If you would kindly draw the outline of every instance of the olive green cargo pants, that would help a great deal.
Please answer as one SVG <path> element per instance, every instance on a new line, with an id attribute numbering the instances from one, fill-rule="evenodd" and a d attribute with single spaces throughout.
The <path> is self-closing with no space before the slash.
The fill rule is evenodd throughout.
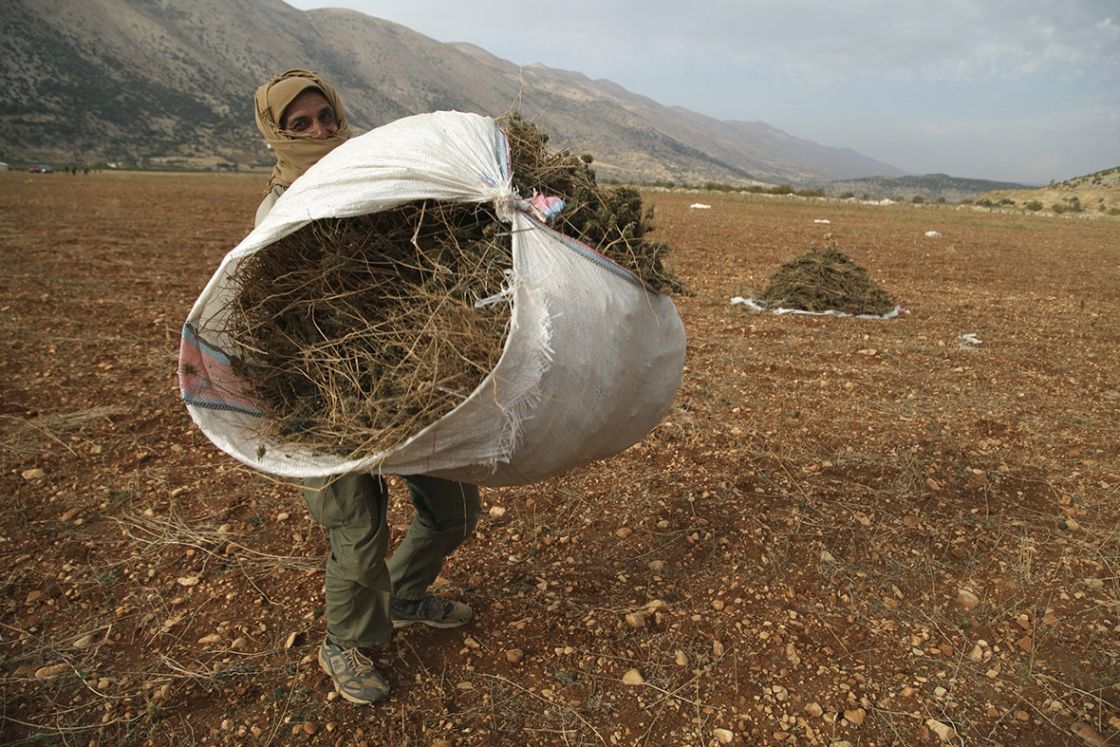
<path id="1" fill-rule="evenodd" d="M 327 639 L 341 647 L 374 647 L 385 643 L 391 638 L 390 598 L 420 600 L 439 574 L 446 556 L 473 534 L 481 510 L 477 486 L 426 476 L 405 476 L 416 514 L 403 540 L 387 563 L 385 558 L 389 545 L 387 518 L 388 492 L 383 478 L 368 474 L 352 474 L 326 479 L 304 480 L 304 496 L 312 516 L 329 530 L 331 551 L 326 566 L 325 584 Z"/>

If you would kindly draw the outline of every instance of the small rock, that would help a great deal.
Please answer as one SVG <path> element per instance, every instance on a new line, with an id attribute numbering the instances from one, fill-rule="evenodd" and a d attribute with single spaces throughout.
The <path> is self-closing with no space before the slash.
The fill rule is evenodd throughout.
<path id="1" fill-rule="evenodd" d="M 636 686 L 645 684 L 644 676 L 636 669 L 630 669 L 623 675 L 622 680 L 623 684 L 631 686 Z"/>
<path id="2" fill-rule="evenodd" d="M 664 569 L 665 565 L 664 561 L 660 560 L 652 560 L 646 565 L 650 570 L 656 573 L 661 571 Z"/>
<path id="3" fill-rule="evenodd" d="M 301 631 L 297 631 L 290 633 L 285 642 L 284 647 L 286 649 L 290 649 L 301 643 L 304 637 L 304 633 Z"/>
<path id="4" fill-rule="evenodd" d="M 971 650 L 968 655 L 969 660 L 976 662 L 981 662 L 983 658 L 983 650 L 981 646 L 977 644 Z"/>
<path id="5" fill-rule="evenodd" d="M 844 718 L 850 723 L 857 726 L 863 724 L 866 715 L 864 709 L 860 708 L 858 709 L 844 710 Z"/>
<path id="6" fill-rule="evenodd" d="M 475 688 L 472 682 L 466 681 L 461 681 L 456 684 L 456 688 L 460 690 L 468 691 L 476 689 Z"/>
<path id="7" fill-rule="evenodd" d="M 492 519 L 503 519 L 506 513 L 506 508 L 502 506 L 495 505 L 490 507 L 489 512 L 489 517 Z"/>
<path id="8" fill-rule="evenodd" d="M 58 520 L 63 523 L 68 522 L 74 519 L 80 513 L 80 509 L 75 507 L 69 509 L 59 516 Z"/>
<path id="9" fill-rule="evenodd" d="M 684 651 L 678 649 L 675 654 L 674 660 L 676 665 L 683 667 L 688 666 L 689 660 L 687 656 Z"/>
<path id="10" fill-rule="evenodd" d="M 624 526 L 616 530 L 615 535 L 621 539 L 625 539 L 632 535 L 632 529 Z"/>
<path id="11" fill-rule="evenodd" d="M 712 651 L 714 656 L 718 658 L 723 656 L 725 652 L 725 648 L 721 641 L 717 640 L 712 640 Z"/>
<path id="12" fill-rule="evenodd" d="M 217 633 L 212 633 L 198 639 L 197 643 L 203 645 L 212 645 L 220 643 L 222 640 L 221 634 Z"/>
<path id="13" fill-rule="evenodd" d="M 316 734 L 318 730 L 316 724 L 309 721 L 303 722 L 302 729 L 303 733 L 309 736 L 312 736 Z"/>
<path id="14" fill-rule="evenodd" d="M 943 723 L 935 719 L 930 718 L 925 722 L 927 727 L 943 742 L 949 742 L 956 738 L 957 734 L 955 730 L 950 726 Z"/>
<path id="15" fill-rule="evenodd" d="M 823 713 L 823 709 L 817 702 L 812 702 L 805 706 L 804 711 L 813 718 L 819 718 Z"/>
<path id="16" fill-rule="evenodd" d="M 830 552 L 826 550 L 822 550 L 820 553 L 820 560 L 823 562 L 832 564 L 836 563 L 836 559 Z"/>
<path id="17" fill-rule="evenodd" d="M 634 611 L 626 614 L 624 618 L 627 624 L 631 627 L 636 629 L 644 627 L 646 623 L 646 617 L 644 613 L 640 611 Z"/>
<path id="18" fill-rule="evenodd" d="M 453 747 L 453 742 L 449 739 L 437 739 L 431 743 L 431 747 Z"/>
<path id="19" fill-rule="evenodd" d="M 89 633 L 80 637 L 72 643 L 73 647 L 77 649 L 84 649 L 89 647 L 94 644 L 96 637 L 94 633 Z"/>
<path id="20" fill-rule="evenodd" d="M 782 702 L 788 700 L 788 690 L 784 686 L 778 685 L 771 686 L 771 691 L 777 701 Z"/>
<path id="21" fill-rule="evenodd" d="M 110 677 L 100 677 L 97 682 L 97 689 L 103 691 L 110 687 L 113 681 Z"/>
<path id="22" fill-rule="evenodd" d="M 36 670 L 34 674 L 35 679 L 43 680 L 53 678 L 70 670 L 70 666 L 63 662 L 43 666 Z"/>
<path id="23" fill-rule="evenodd" d="M 1070 731 L 1076 736 L 1080 738 L 1083 742 L 1091 747 L 1102 747 L 1107 744 L 1107 740 L 1104 735 L 1088 724 L 1084 722 L 1076 722 L 1070 727 Z"/>
<path id="24" fill-rule="evenodd" d="M 725 602 L 720 599 L 714 599 L 711 603 L 712 609 L 716 611 L 722 611 L 725 607 Z"/>
<path id="25" fill-rule="evenodd" d="M 233 651 L 243 651 L 247 649 L 248 645 L 248 640 L 244 637 L 237 637 L 230 645 L 230 649 Z"/>
<path id="26" fill-rule="evenodd" d="M 178 578 L 177 582 L 180 586 L 189 587 L 195 586 L 200 583 L 200 578 L 197 576 L 191 575 L 193 576 L 183 576 Z"/>
<path id="27" fill-rule="evenodd" d="M 711 735 L 721 744 L 731 744 L 735 737 L 735 735 L 733 731 L 723 728 L 714 728 Z"/>
<path id="28" fill-rule="evenodd" d="M 26 480 L 30 481 L 43 479 L 45 476 L 44 470 L 37 468 L 32 468 L 21 472 L 21 477 Z"/>
<path id="29" fill-rule="evenodd" d="M 947 695 L 948 691 L 943 687 L 939 686 L 934 689 L 935 698 L 936 696 L 939 700 L 943 698 Z"/>
<path id="30" fill-rule="evenodd" d="M 515 649 L 510 649 L 505 652 L 505 659 L 511 664 L 517 664 L 521 662 L 524 656 L 522 649 L 514 648 Z"/>
<path id="31" fill-rule="evenodd" d="M 957 600 L 960 605 L 966 610 L 971 610 L 976 608 L 980 603 L 979 597 L 972 590 L 963 588 L 958 591 Z"/>
<path id="32" fill-rule="evenodd" d="M 276 515 L 276 522 L 282 522 L 286 521 L 290 518 L 290 514 L 287 512 L 281 512 Z"/>

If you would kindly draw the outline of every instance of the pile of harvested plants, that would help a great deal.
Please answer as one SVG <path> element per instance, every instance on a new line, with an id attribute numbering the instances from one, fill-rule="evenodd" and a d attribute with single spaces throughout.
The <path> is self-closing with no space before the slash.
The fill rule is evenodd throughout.
<path id="1" fill-rule="evenodd" d="M 269 415 L 260 421 L 260 440 L 291 443 L 316 451 L 355 456 L 385 450 L 455 409 L 482 381 L 500 358 L 511 312 L 507 302 L 476 304 L 501 294 L 512 265 L 510 232 L 489 205 L 422 201 L 359 217 L 316 221 L 245 259 L 230 279 L 239 290 L 229 308 L 226 335 L 236 345 L 235 367 Z M 657 289 L 681 290 L 662 263 L 668 247 L 643 239 L 651 227 L 652 210 L 643 211 L 639 193 L 631 188 L 600 188 L 589 165 L 592 159 L 549 150 L 546 135 L 515 113 L 500 121 L 510 143 L 515 189 L 526 198 L 537 192 L 562 198 L 566 204 L 552 227 L 601 251 Z"/>
<path id="2" fill-rule="evenodd" d="M 818 251 L 813 251 L 783 265 L 772 277 L 768 286 L 760 299 L 768 308 L 789 308 L 815 312 L 821 312 L 833 310 L 855 315 L 883 315 L 897 307 L 890 295 L 872 280 L 868 272 L 834 247 Z"/>

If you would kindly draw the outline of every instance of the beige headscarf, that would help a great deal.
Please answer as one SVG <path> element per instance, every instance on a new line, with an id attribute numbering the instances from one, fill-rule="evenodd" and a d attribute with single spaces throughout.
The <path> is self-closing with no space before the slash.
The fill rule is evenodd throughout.
<path id="1" fill-rule="evenodd" d="M 277 161 L 269 181 L 269 190 L 278 185 L 286 187 L 329 152 L 347 140 L 350 134 L 346 114 L 341 100 L 332 86 L 313 71 L 292 68 L 258 88 L 255 94 L 255 115 L 257 127 L 275 154 Z M 317 140 L 281 129 L 279 123 L 284 111 L 300 93 L 310 88 L 320 91 L 331 105 L 338 125 L 338 131 L 326 139 Z"/>

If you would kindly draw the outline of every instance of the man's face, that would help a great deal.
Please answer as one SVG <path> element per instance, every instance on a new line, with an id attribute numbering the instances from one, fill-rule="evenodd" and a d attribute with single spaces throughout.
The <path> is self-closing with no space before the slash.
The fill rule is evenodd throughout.
<path id="1" fill-rule="evenodd" d="M 283 130 L 314 139 L 325 139 L 337 132 L 338 126 L 333 109 L 323 94 L 313 89 L 307 89 L 299 94 L 284 111 L 280 124 Z"/>

